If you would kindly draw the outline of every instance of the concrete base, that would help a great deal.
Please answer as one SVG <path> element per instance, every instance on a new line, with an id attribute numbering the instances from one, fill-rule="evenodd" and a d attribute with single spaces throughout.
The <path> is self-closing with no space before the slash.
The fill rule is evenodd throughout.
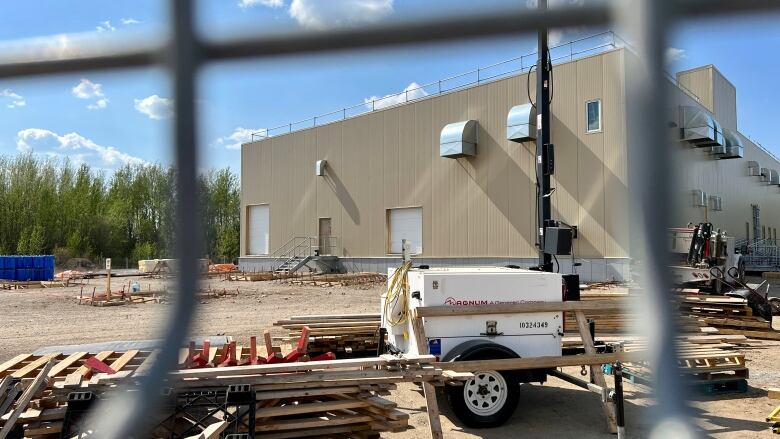
<path id="1" fill-rule="evenodd" d="M 583 282 L 602 282 L 615 281 L 622 282 L 630 280 L 630 260 L 626 258 L 578 258 L 574 261 L 582 265 L 574 267 Z M 527 268 L 538 263 L 537 258 L 450 258 L 412 257 L 415 266 L 425 264 L 432 266 L 497 266 L 516 265 L 522 268 Z M 319 258 L 329 258 L 326 267 L 333 267 L 333 258 L 337 258 L 339 265 L 338 271 L 345 272 L 373 272 L 386 274 L 389 267 L 398 267 L 402 260 L 398 257 L 345 257 L 323 256 Z M 271 259 L 260 257 L 239 257 L 239 270 L 250 272 L 267 271 L 271 269 Z M 566 274 L 573 273 L 571 258 L 563 256 L 558 258 L 559 266 L 559 272 Z M 319 267 L 320 263 L 315 262 L 319 272 L 324 270 Z"/>

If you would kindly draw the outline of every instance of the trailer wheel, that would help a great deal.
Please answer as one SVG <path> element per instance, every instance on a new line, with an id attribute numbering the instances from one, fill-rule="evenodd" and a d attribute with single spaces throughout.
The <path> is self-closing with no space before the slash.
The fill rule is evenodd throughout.
<path id="1" fill-rule="evenodd" d="M 456 416 L 462 423 L 471 428 L 491 428 L 499 426 L 506 422 L 513 414 L 519 401 L 519 379 L 516 373 L 511 371 L 496 371 L 486 370 L 474 372 L 474 378 L 466 382 L 461 386 L 446 386 L 445 390 L 448 403 Z M 454 349 L 445 357 L 443 361 L 461 361 L 517 358 L 518 356 L 511 350 L 495 343 L 478 340 L 471 340 L 460 345 Z"/>

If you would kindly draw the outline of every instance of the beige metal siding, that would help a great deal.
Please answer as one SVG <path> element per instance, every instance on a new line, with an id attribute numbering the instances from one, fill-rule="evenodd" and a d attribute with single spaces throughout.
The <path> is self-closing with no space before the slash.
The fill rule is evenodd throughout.
<path id="1" fill-rule="evenodd" d="M 714 112 L 715 109 L 714 104 L 712 84 L 712 70 L 711 66 L 705 66 L 677 73 L 677 79 L 681 86 L 690 91 L 699 98 L 699 103 L 710 112 Z"/>
<path id="2" fill-rule="evenodd" d="M 316 236 L 319 217 L 332 218 L 332 235 L 340 240 L 339 256 L 386 256 L 386 209 L 419 205 L 423 210 L 423 255 L 433 257 L 480 257 L 485 256 L 536 257 L 534 142 L 519 144 L 505 140 L 506 114 L 511 107 L 528 101 L 525 74 L 391 108 L 343 121 L 242 146 L 242 205 L 269 202 L 271 218 L 270 246 L 272 251 L 294 236 Z M 619 221 L 626 198 L 625 184 L 607 187 L 614 182 L 626 182 L 623 51 L 619 50 L 555 66 L 552 136 L 556 149 L 553 204 L 554 216 L 580 227 L 580 237 L 575 242 L 576 255 L 583 257 L 627 257 L 627 226 Z M 477 157 L 451 159 L 439 157 L 439 132 L 445 124 L 474 118 L 479 124 Z M 601 99 L 603 132 L 585 135 L 585 100 Z M 327 159 L 325 177 L 314 177 L 314 161 Z"/>

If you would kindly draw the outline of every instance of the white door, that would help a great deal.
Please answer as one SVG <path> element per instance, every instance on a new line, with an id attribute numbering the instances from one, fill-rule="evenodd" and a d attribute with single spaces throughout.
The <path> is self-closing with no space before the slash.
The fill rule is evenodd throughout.
<path id="1" fill-rule="evenodd" d="M 267 255 L 269 252 L 269 205 L 252 205 L 248 207 L 247 213 L 248 235 L 247 240 L 248 244 L 247 255 Z"/>
<path id="2" fill-rule="evenodd" d="M 410 250 L 410 254 L 422 254 L 422 208 L 417 207 L 415 208 L 407 208 L 391 209 L 389 215 L 389 249 L 391 254 L 400 254 L 402 251 L 402 239 L 406 239 Z"/>

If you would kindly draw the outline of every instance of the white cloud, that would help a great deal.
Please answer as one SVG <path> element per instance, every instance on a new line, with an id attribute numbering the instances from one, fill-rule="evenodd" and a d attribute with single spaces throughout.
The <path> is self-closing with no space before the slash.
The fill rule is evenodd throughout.
<path id="1" fill-rule="evenodd" d="M 106 98 L 101 98 L 103 99 L 99 99 L 93 103 L 88 105 L 87 108 L 91 110 L 95 110 L 104 109 L 107 107 L 109 100 Z"/>
<path id="2" fill-rule="evenodd" d="M 86 78 L 82 78 L 78 84 L 72 88 L 72 92 L 74 96 L 80 99 L 91 99 L 96 97 L 100 97 L 104 96 L 102 89 L 102 84 L 94 83 Z"/>
<path id="3" fill-rule="evenodd" d="M 293 0 L 289 9 L 289 15 L 302 26 L 307 28 L 321 30 L 351 25 L 359 23 L 373 23 L 385 17 L 393 12 L 393 0 Z"/>
<path id="4" fill-rule="evenodd" d="M 97 32 L 101 33 L 104 32 L 111 31 L 115 31 L 116 29 L 117 28 L 112 25 L 111 25 L 110 21 L 107 20 L 100 23 L 96 28 Z"/>
<path id="5" fill-rule="evenodd" d="M 415 82 L 412 82 L 401 92 L 397 94 L 392 94 L 381 97 L 373 96 L 364 99 L 365 106 L 369 109 L 380 109 L 400 104 L 409 101 L 421 98 L 427 96 L 428 94 L 420 85 Z"/>
<path id="6" fill-rule="evenodd" d="M 667 64 L 669 64 L 680 60 L 686 57 L 686 51 L 683 49 L 670 47 L 665 50 L 665 60 Z"/>
<path id="7" fill-rule="evenodd" d="M 159 96 L 155 94 L 142 99 L 135 99 L 135 109 L 143 114 L 147 115 L 149 118 L 158 120 L 170 117 L 173 113 L 172 106 L 173 102 L 172 99 L 159 97 Z"/>
<path id="8" fill-rule="evenodd" d="M 7 108 L 14 108 L 26 106 L 26 102 L 24 97 L 14 92 L 10 89 L 0 90 L 0 97 L 7 98 L 11 100 L 11 102 L 7 104 Z"/>
<path id="9" fill-rule="evenodd" d="M 147 164 L 144 160 L 120 151 L 112 146 L 103 146 L 74 132 L 61 135 L 49 130 L 37 128 L 28 128 L 18 132 L 16 138 L 17 150 L 24 152 L 35 152 L 45 154 L 49 156 L 66 156 L 74 158 L 78 161 L 89 162 L 97 166 L 111 168 L 116 168 L 126 164 Z"/>
<path id="10" fill-rule="evenodd" d="M 93 110 L 105 109 L 109 102 L 102 89 L 102 84 L 95 83 L 83 77 L 78 84 L 71 89 L 73 95 L 80 99 L 94 100 L 87 107 L 88 109 Z"/>
<path id="11" fill-rule="evenodd" d="M 284 6 L 284 0 L 239 0 L 238 5 L 240 8 L 245 9 L 260 5 L 273 8 L 278 8 Z"/>
<path id="12" fill-rule="evenodd" d="M 120 21 L 123 25 L 129 25 L 140 24 L 140 21 L 132 18 L 121 18 Z"/>
<path id="13" fill-rule="evenodd" d="M 267 129 L 249 129 L 241 127 L 237 127 L 230 135 L 216 139 L 216 145 L 223 146 L 227 149 L 231 149 L 235 150 L 240 148 L 242 144 L 252 141 L 252 134 L 255 134 L 255 140 L 259 134 L 259 136 L 267 136 Z"/>

